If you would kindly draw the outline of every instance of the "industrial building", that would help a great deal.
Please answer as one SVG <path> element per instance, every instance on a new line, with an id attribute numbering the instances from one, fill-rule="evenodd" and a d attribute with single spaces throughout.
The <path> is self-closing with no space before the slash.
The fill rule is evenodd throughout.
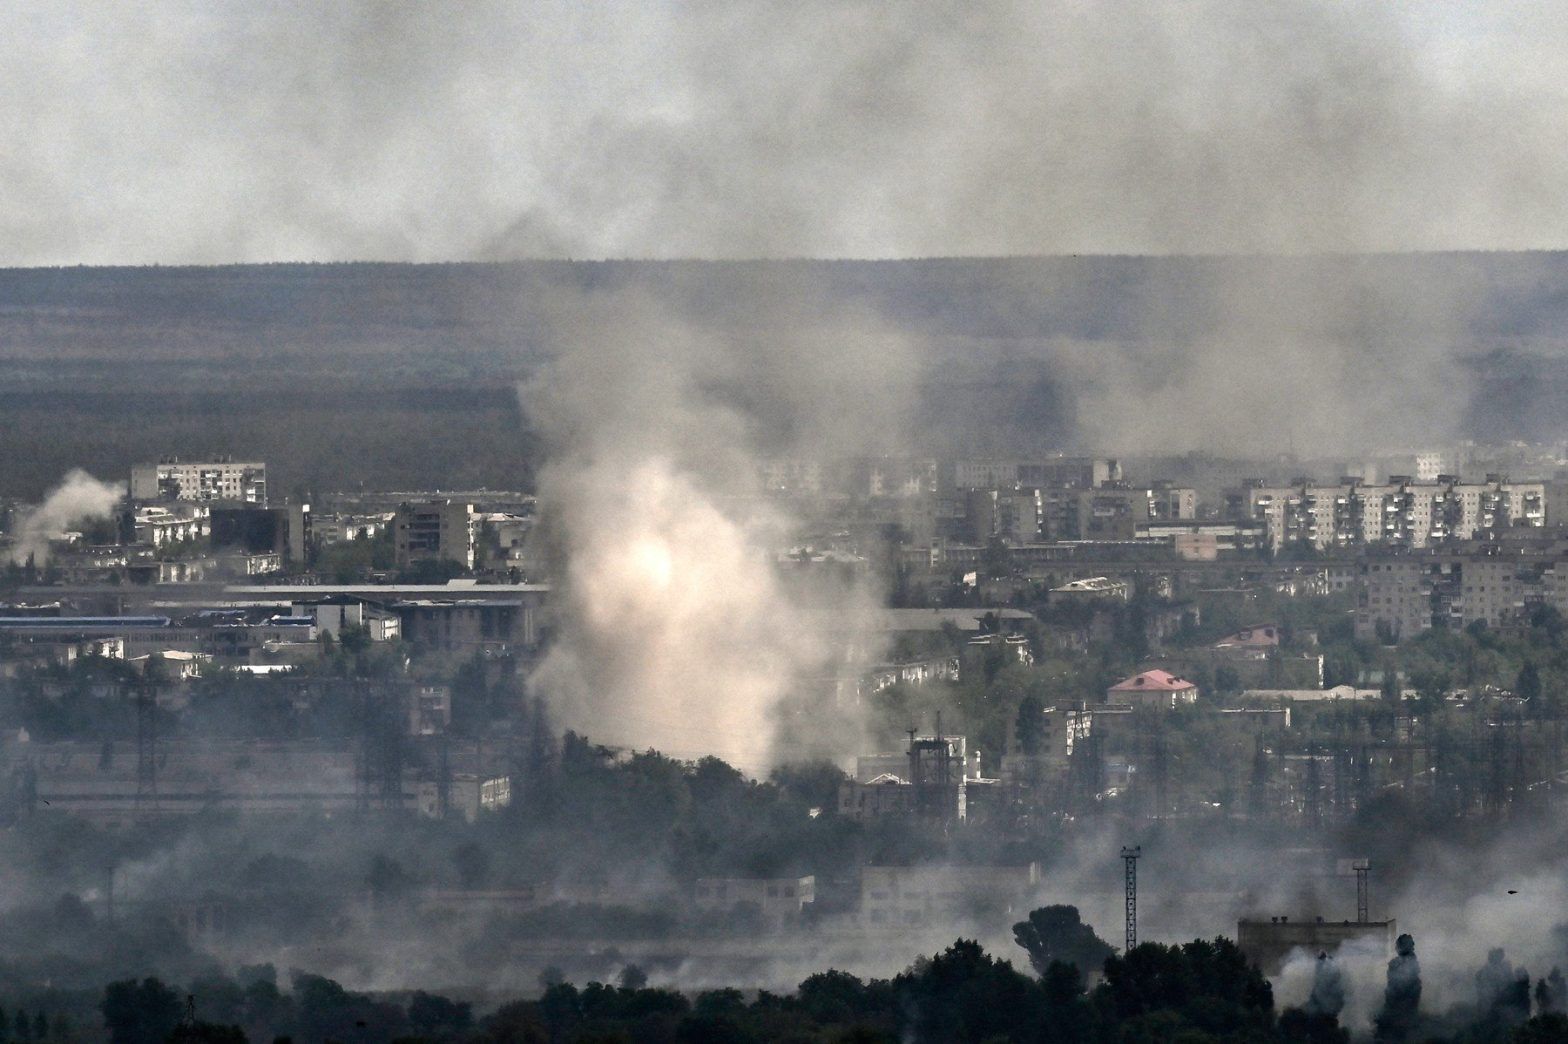
<path id="1" fill-rule="evenodd" d="M 1335 954 L 1347 949 L 1385 961 L 1392 954 L 1397 932 L 1396 921 L 1330 921 L 1320 917 L 1293 920 L 1288 917 L 1275 917 L 1268 920 L 1240 920 L 1237 929 L 1237 944 L 1244 954 L 1266 974 L 1277 974 L 1295 952 L 1314 957 L 1320 953 Z"/>

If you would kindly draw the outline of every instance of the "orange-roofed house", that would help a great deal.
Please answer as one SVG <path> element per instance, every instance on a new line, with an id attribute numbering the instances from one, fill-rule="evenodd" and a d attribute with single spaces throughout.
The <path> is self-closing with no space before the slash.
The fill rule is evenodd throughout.
<path id="1" fill-rule="evenodd" d="M 1146 671 L 1117 683 L 1107 690 L 1107 702 L 1114 704 L 1129 704 L 1136 707 L 1170 709 L 1182 704 L 1194 704 L 1198 697 L 1198 688 L 1196 684 L 1163 670 L 1156 669 Z"/>

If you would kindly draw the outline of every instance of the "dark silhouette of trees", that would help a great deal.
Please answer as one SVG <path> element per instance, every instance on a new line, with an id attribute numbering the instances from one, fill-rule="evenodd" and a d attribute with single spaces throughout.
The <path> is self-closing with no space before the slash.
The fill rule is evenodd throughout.
<path id="1" fill-rule="evenodd" d="M 149 977 L 138 983 L 132 980 L 111 983 L 106 987 L 100 1007 L 112 1044 L 162 1044 L 180 1022 L 183 1015 L 183 1005 L 178 994 L 159 980 Z M 18 1032 L 26 1019 L 19 1011 L 15 1017 Z"/>
<path id="2" fill-rule="evenodd" d="M 1015 940 L 1028 954 L 1031 965 L 1037 974 L 1043 978 L 1053 964 L 1059 962 L 1074 966 L 1082 978 L 1099 971 L 1106 959 L 1114 955 L 1114 948 L 1096 935 L 1092 927 L 1082 922 L 1077 908 L 1069 905 L 1053 905 L 1032 910 L 1027 919 L 1012 926 Z"/>

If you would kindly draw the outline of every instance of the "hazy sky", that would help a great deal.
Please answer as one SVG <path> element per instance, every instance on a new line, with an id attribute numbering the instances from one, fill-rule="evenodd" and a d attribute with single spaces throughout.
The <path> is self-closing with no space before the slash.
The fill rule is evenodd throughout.
<path id="1" fill-rule="evenodd" d="M 61 264 L 377 258 L 422 260 L 527 256 L 886 256 L 1075 252 L 1175 252 L 1554 247 L 1568 245 L 1568 15 L 1563 4 L 1273 2 L 767 3 L 66 3 L 24 0 L 7 6 L 7 58 L 0 66 L 0 264 Z"/>

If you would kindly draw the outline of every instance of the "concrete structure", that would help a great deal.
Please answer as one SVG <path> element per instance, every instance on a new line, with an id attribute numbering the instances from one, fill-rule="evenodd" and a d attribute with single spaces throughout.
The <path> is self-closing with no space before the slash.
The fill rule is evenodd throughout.
<path id="1" fill-rule="evenodd" d="M 334 515 L 323 517 L 311 516 L 311 536 L 319 545 L 360 540 L 373 540 L 389 529 L 396 513 L 389 513 L 382 515 Z"/>
<path id="2" fill-rule="evenodd" d="M 481 795 L 482 784 L 478 777 L 471 774 L 455 774 L 447 780 L 444 789 L 440 782 L 433 780 L 420 781 L 416 789 L 416 809 L 422 817 L 434 819 L 447 819 L 459 817 L 470 824 L 476 821 L 482 806 Z"/>
<path id="3" fill-rule="evenodd" d="M 209 512 L 204 505 L 182 504 L 169 506 L 155 505 L 140 505 L 130 509 L 121 528 L 128 530 L 128 542 L 159 548 L 175 543 L 205 541 L 210 533 Z"/>
<path id="4" fill-rule="evenodd" d="M 1355 634 L 1362 640 L 1397 641 L 1413 637 L 1436 625 L 1456 629 L 1480 622 L 1492 628 L 1520 625 L 1527 620 L 1532 606 L 1540 604 L 1568 612 L 1568 542 L 1559 540 L 1539 545 L 1515 545 L 1504 542 L 1477 543 L 1404 555 L 1367 556 L 1360 564 L 1360 597 L 1355 619 Z"/>
<path id="5" fill-rule="evenodd" d="M 920 633 L 941 632 L 948 624 L 965 633 L 978 633 L 989 629 L 1003 633 L 1015 633 L 1019 626 L 1034 619 L 1033 615 L 1025 611 L 1007 608 L 970 608 L 966 609 L 883 609 L 873 620 L 873 626 L 882 631 L 893 633 Z"/>
<path id="6" fill-rule="evenodd" d="M 396 563 L 399 568 L 407 568 L 419 562 L 442 561 L 456 564 L 469 571 L 475 567 L 479 516 L 472 504 L 447 500 L 434 500 L 423 502 L 405 502 L 399 507 L 394 520 L 394 540 Z"/>
<path id="7" fill-rule="evenodd" d="M 739 906 L 754 906 L 768 923 L 778 924 L 797 918 L 805 907 L 815 901 L 815 877 L 810 875 L 796 878 L 699 878 L 694 885 L 694 905 L 701 910 L 728 912 Z"/>
<path id="8" fill-rule="evenodd" d="M 1115 580 L 1102 575 L 1074 580 L 1048 591 L 1048 602 L 1054 605 L 1106 600 L 1128 600 L 1131 595 L 1131 585 L 1123 580 Z"/>
<path id="9" fill-rule="evenodd" d="M 1280 634 L 1278 628 L 1273 625 L 1265 624 L 1246 628 L 1225 637 L 1214 643 L 1213 648 L 1216 652 L 1251 658 L 1264 656 L 1280 647 Z"/>
<path id="10" fill-rule="evenodd" d="M 1239 695 L 1243 701 L 1270 702 L 1330 702 L 1338 700 L 1359 701 L 1375 700 L 1381 698 L 1381 692 L 1376 689 L 1359 688 L 1346 684 L 1324 689 L 1246 689 Z"/>
<path id="11" fill-rule="evenodd" d="M 1462 483 L 1454 476 L 1442 475 L 1432 482 L 1412 481 L 1408 476 L 1395 476 L 1385 485 L 1364 485 L 1352 478 L 1330 486 L 1303 481 L 1285 486 L 1255 485 L 1226 495 L 1233 517 L 1262 521 L 1267 524 L 1269 546 L 1276 550 L 1289 546 L 1303 545 L 1322 550 L 1378 544 L 1414 548 L 1474 538 L 1484 532 L 1519 527 L 1539 528 L 1546 524 L 1546 483 L 1538 482 L 1515 483 L 1493 474 L 1482 483 Z"/>
<path id="12" fill-rule="evenodd" d="M 1122 479 L 1122 469 L 1118 460 L 1102 458 L 1061 457 L 1038 459 L 961 459 L 943 465 L 944 479 L 950 474 L 951 488 L 962 489 L 1022 487 L 1042 488 L 1051 487 L 1091 489 Z"/>
<path id="13" fill-rule="evenodd" d="M 938 681 L 958 681 L 960 673 L 960 657 L 943 656 L 892 664 L 886 664 L 873 667 L 858 679 L 855 688 L 856 698 L 862 698 L 889 688 L 896 684 L 919 686 Z"/>
<path id="14" fill-rule="evenodd" d="M 1348 921 L 1328 921 L 1321 918 L 1295 919 L 1281 917 L 1268 920 L 1242 920 L 1238 923 L 1237 944 L 1244 954 L 1266 974 L 1277 974 L 1293 954 L 1298 951 L 1311 958 L 1322 952 L 1332 955 L 1344 949 L 1351 949 L 1361 954 L 1386 961 L 1392 953 L 1397 930 L 1395 920 L 1362 922 Z"/>
<path id="15" fill-rule="evenodd" d="M 188 462 L 172 458 L 153 464 L 139 464 L 131 466 L 130 499 L 138 501 L 221 501 L 266 505 L 267 499 L 266 465 L 259 462 L 235 462 L 227 458 Z"/>
<path id="16" fill-rule="evenodd" d="M 1172 709 L 1179 705 L 1189 705 L 1197 702 L 1199 691 L 1196 684 L 1160 669 L 1146 671 L 1111 685 L 1106 694 L 1106 702 L 1155 709 Z"/>
<path id="17" fill-rule="evenodd" d="M 838 815 L 857 822 L 872 822 L 887 817 L 913 814 L 915 807 L 915 788 L 899 775 L 886 773 L 866 781 L 846 780 L 840 784 L 838 796 Z"/>
<path id="18" fill-rule="evenodd" d="M 371 641 L 390 641 L 401 635 L 401 620 L 397 613 L 383 603 L 355 596 L 339 594 L 318 600 L 293 603 L 292 615 L 312 618 L 320 633 L 331 634 L 335 640 L 340 638 L 344 628 L 363 628 Z"/>
<path id="19" fill-rule="evenodd" d="M 1076 745 L 1092 736 L 1094 714 L 1086 706 L 1081 704 L 1071 707 L 1050 707 L 1042 709 L 1037 750 L 1032 754 L 1025 753 L 1018 736 L 1016 715 L 1009 719 L 1005 753 L 1002 759 L 1002 777 L 1006 780 L 1022 780 L 1033 781 L 1067 770 Z"/>
<path id="20" fill-rule="evenodd" d="M 983 866 L 927 865 L 907 867 L 867 866 L 861 871 L 860 918 L 863 925 L 880 928 L 916 928 L 964 917 L 1001 919 L 1020 916 L 1028 910 L 1040 881 L 1038 863 L 1017 866 Z"/>
<path id="21" fill-rule="evenodd" d="M 312 536 L 309 504 L 296 504 L 273 507 L 250 505 L 239 507 L 214 507 L 210 514 L 211 543 L 215 550 L 231 548 L 251 553 L 276 553 L 286 562 L 298 565 L 304 564 L 310 549 Z"/>
<path id="22" fill-rule="evenodd" d="M 450 689 L 446 686 L 419 685 L 411 688 L 407 694 L 406 703 L 408 734 L 412 736 L 434 736 L 445 732 L 450 726 L 452 709 Z M 476 806 L 478 801 L 476 784 Z"/>
<path id="23" fill-rule="evenodd" d="M 540 637 L 537 605 L 527 600 L 506 601 L 473 599 L 447 600 L 421 599 L 398 603 L 393 607 L 399 616 L 402 636 L 407 642 L 454 652 L 469 652 L 486 648 L 496 651 L 526 651 L 537 645 Z"/>

